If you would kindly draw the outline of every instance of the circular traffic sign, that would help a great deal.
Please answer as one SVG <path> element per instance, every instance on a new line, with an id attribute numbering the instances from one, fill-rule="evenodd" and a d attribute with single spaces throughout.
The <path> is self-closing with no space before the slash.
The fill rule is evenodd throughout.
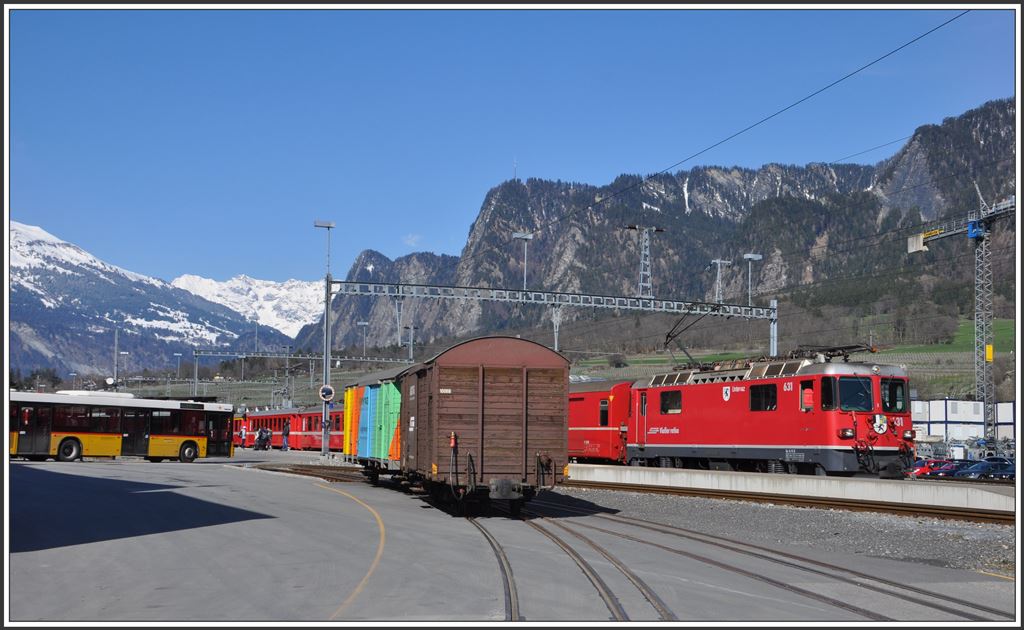
<path id="1" fill-rule="evenodd" d="M 333 388 L 329 385 L 323 385 L 319 391 L 319 396 L 323 401 L 328 402 L 332 400 L 334 396 L 335 392 Z"/>

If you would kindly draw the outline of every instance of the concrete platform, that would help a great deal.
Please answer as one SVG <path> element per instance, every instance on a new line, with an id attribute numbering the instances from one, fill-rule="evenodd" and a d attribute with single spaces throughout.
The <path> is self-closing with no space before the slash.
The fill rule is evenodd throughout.
<path id="1" fill-rule="evenodd" d="M 908 479 L 896 480 L 826 477 L 757 473 L 671 469 L 581 464 L 569 464 L 569 479 L 577 481 L 630 484 L 694 489 L 711 491 L 786 495 L 829 499 L 855 500 L 1016 513 L 1016 489 L 1014 485 L 990 485 Z"/>

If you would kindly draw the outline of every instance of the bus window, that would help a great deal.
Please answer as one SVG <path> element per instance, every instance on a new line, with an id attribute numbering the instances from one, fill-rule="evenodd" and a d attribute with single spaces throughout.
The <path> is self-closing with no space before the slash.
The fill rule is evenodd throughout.
<path id="1" fill-rule="evenodd" d="M 77 405 L 56 406 L 53 421 L 53 431 L 74 432 L 89 431 L 89 412 L 88 407 Z"/>

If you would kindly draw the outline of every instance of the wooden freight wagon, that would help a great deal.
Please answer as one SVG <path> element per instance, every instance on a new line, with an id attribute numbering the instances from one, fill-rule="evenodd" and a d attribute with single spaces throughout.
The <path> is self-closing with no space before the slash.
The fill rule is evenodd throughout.
<path id="1" fill-rule="evenodd" d="M 484 337 L 457 344 L 425 362 L 406 369 L 397 379 L 401 396 L 400 437 L 400 465 L 409 483 L 421 485 L 439 500 L 455 500 L 460 506 L 465 502 L 484 501 L 494 498 L 508 500 L 514 513 L 542 487 L 559 482 L 567 459 L 568 362 L 562 355 L 532 341 L 510 337 Z"/>

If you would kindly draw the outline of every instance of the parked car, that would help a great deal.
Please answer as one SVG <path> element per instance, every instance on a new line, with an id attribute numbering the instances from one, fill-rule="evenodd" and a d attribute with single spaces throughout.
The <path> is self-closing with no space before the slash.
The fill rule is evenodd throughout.
<path id="1" fill-rule="evenodd" d="M 950 460 L 938 459 L 927 459 L 925 460 L 918 460 L 908 474 L 915 477 L 923 475 L 946 464 L 951 463 Z"/>
<path id="2" fill-rule="evenodd" d="M 953 474 L 955 478 L 982 479 L 991 479 L 993 474 L 1005 471 L 1012 468 L 1010 465 L 997 462 L 981 461 L 975 464 Z"/>
<path id="3" fill-rule="evenodd" d="M 953 460 L 953 461 L 933 469 L 920 476 L 930 478 L 941 477 L 951 477 L 957 472 L 978 463 L 978 460 Z"/>
<path id="4" fill-rule="evenodd" d="M 992 472 L 990 478 L 994 479 L 1011 481 L 1015 481 L 1015 466 L 1011 464 L 1006 468 L 1000 471 Z"/>
<path id="5" fill-rule="evenodd" d="M 985 458 L 981 461 L 995 462 L 998 463 L 1002 463 L 1010 465 L 1014 465 L 1014 460 L 1006 457 L 1000 456 L 990 456 Z"/>

